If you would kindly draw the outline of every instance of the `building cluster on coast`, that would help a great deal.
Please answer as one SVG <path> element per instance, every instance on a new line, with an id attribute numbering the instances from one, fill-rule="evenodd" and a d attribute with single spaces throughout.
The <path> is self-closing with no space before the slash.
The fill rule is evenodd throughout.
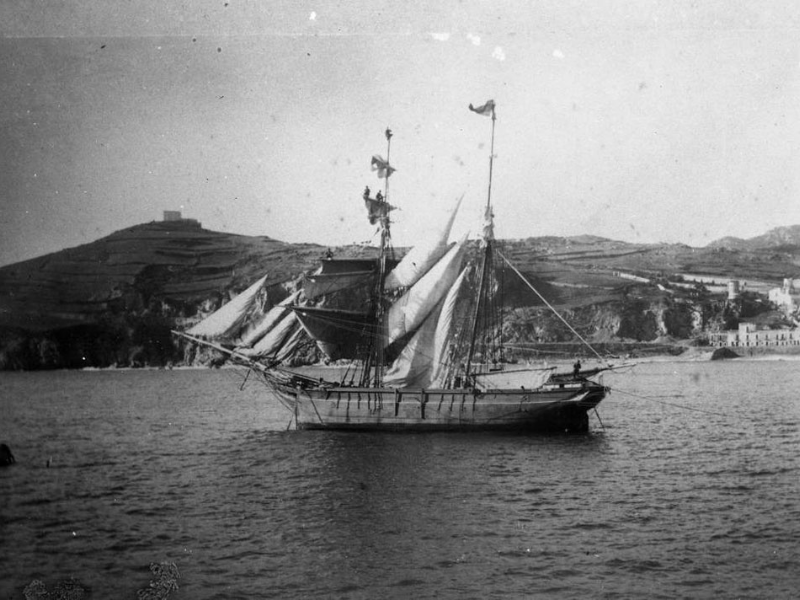
<path id="1" fill-rule="evenodd" d="M 712 294 L 725 295 L 727 303 L 733 303 L 740 299 L 743 293 L 750 292 L 765 295 L 772 306 L 786 317 L 781 328 L 770 328 L 760 327 L 756 322 L 741 321 L 736 329 L 707 332 L 708 344 L 714 347 L 752 348 L 774 348 L 800 346 L 800 279 L 785 278 L 779 288 L 768 282 L 720 278 L 720 276 L 680 273 L 680 281 L 669 281 L 670 288 L 692 288 L 699 285 Z M 650 278 L 614 270 L 614 276 L 640 283 L 656 284 L 663 292 L 675 293 Z"/>
<path id="2" fill-rule="evenodd" d="M 709 344 L 716 347 L 731 347 L 735 348 L 748 347 L 767 347 L 800 346 L 800 328 L 786 329 L 765 329 L 759 330 L 754 323 L 740 323 L 738 329 L 709 333 Z"/>
<path id="3" fill-rule="evenodd" d="M 759 329 L 755 323 L 749 322 L 741 322 L 737 329 L 709 333 L 709 342 L 711 346 L 720 347 L 746 348 L 769 347 L 775 348 L 793 346 L 800 346 L 800 324 L 797 319 L 800 302 L 800 280 L 785 278 L 781 287 L 769 289 L 768 296 L 769 302 L 775 305 L 777 309 L 784 313 L 788 320 L 794 323 L 794 328 L 764 329 Z M 733 300 L 737 297 L 739 290 L 738 282 L 730 281 L 728 288 L 728 299 Z"/>

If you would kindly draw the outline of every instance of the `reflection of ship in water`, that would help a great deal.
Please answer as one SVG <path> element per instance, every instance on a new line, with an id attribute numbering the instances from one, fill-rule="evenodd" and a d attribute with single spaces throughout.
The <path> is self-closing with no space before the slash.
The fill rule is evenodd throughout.
<path id="1" fill-rule="evenodd" d="M 337 259 L 328 255 L 314 272 L 305 276 L 293 295 L 266 312 L 254 309 L 266 277 L 183 335 L 193 341 L 214 346 L 255 371 L 293 415 L 296 428 L 374 430 L 525 430 L 586 431 L 589 414 L 605 396 L 608 388 L 590 379 L 606 368 L 556 374 L 550 369 L 523 369 L 507 364 L 503 338 L 503 278 L 504 266 L 522 276 L 498 250 L 495 242 L 491 191 L 495 114 L 493 101 L 470 110 L 492 118 L 492 146 L 489 164 L 489 186 L 480 247 L 474 260 L 467 260 L 467 237 L 450 244 L 449 237 L 458 204 L 437 238 L 415 245 L 399 262 L 391 246 L 390 215 L 395 208 L 389 201 L 391 131 L 386 129 L 387 157 L 373 156 L 372 168 L 385 182 L 385 191 L 372 196 L 368 187 L 362 195 L 370 223 L 378 226 L 380 242 L 375 259 Z M 351 365 L 337 381 L 315 378 L 287 367 L 302 346 L 313 341 L 330 360 L 348 359 Z"/>

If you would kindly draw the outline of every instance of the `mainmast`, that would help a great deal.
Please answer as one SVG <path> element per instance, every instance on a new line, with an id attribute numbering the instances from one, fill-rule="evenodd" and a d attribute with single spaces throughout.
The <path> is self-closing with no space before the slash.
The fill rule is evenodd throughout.
<path id="1" fill-rule="evenodd" d="M 489 100 L 483 105 L 476 108 L 470 103 L 469 109 L 483 116 L 491 116 L 492 125 L 491 132 L 491 140 L 489 162 L 489 176 L 487 197 L 484 221 L 482 247 L 483 252 L 480 267 L 480 271 L 478 293 L 473 320 L 473 324 L 468 355 L 465 367 L 465 379 L 468 383 L 471 373 L 477 335 L 480 324 L 480 317 L 487 300 L 489 281 L 489 274 L 492 258 L 492 247 L 494 238 L 493 227 L 493 215 L 491 201 L 495 129 L 496 121 L 495 104 L 493 100 Z"/>

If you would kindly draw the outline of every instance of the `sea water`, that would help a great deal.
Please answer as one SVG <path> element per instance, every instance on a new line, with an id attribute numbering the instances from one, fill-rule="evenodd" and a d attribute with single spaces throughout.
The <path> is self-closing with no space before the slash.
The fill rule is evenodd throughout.
<path id="1" fill-rule="evenodd" d="M 18 464 L 0 470 L 0 599 L 23 598 L 23 588 L 37 578 L 50 587 L 73 577 L 96 598 L 132 598 L 151 581 L 150 564 L 166 561 L 178 566 L 181 587 L 170 598 L 768 598 L 797 598 L 800 586 L 800 362 L 740 360 L 728 362 L 651 362 L 604 379 L 614 389 L 592 417 L 590 435 L 386 434 L 286 430 L 291 416 L 255 381 L 243 382 L 235 370 L 111 371 L 0 373 L 0 441 L 10 445 Z"/>

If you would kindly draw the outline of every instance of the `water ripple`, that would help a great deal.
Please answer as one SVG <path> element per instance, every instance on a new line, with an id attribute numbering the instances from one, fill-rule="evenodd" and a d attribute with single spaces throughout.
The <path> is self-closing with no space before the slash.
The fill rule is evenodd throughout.
<path id="1" fill-rule="evenodd" d="M 5 441 L 13 448 L 19 464 L 0 473 L 0 598 L 16 597 L 34 577 L 51 583 L 75 575 L 100 598 L 131 597 L 148 582 L 151 562 L 173 561 L 182 572 L 180 598 L 472 598 L 495 597 L 598 598 L 791 597 L 799 585 L 797 539 L 800 535 L 800 410 L 791 391 L 800 388 L 800 375 L 791 363 L 741 363 L 737 365 L 660 363 L 639 366 L 628 378 L 613 382 L 640 396 L 681 394 L 680 402 L 708 412 L 700 414 L 614 394 L 600 406 L 605 428 L 583 436 L 524 436 L 485 434 L 388 435 L 285 431 L 287 416 L 255 386 L 240 393 L 226 372 L 208 371 L 1 374 Z"/>

